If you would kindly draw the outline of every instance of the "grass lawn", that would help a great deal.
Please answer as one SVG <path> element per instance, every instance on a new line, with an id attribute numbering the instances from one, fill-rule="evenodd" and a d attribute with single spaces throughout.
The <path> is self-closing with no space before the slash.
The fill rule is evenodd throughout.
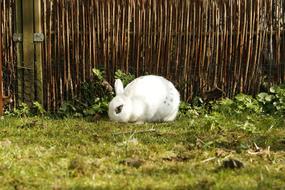
<path id="1" fill-rule="evenodd" d="M 217 113 L 212 113 L 189 118 L 180 116 L 175 122 L 137 125 L 116 123 L 110 122 L 107 118 L 92 122 L 81 118 L 56 119 L 35 117 L 27 118 L 5 117 L 0 120 L 0 189 L 122 189 L 285 189 L 285 121 L 282 117 L 253 114 L 241 114 L 234 116 L 227 116 Z"/>

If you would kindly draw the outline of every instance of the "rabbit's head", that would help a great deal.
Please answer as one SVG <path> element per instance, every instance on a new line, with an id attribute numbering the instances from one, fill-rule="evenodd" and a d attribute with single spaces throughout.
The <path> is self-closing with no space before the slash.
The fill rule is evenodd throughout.
<path id="1" fill-rule="evenodd" d="M 109 104 L 108 111 L 109 118 L 114 121 L 124 122 L 128 122 L 130 118 L 132 110 L 131 99 L 124 95 L 124 89 L 122 81 L 120 79 L 116 79 L 115 84 L 115 89 L 116 95 Z"/>

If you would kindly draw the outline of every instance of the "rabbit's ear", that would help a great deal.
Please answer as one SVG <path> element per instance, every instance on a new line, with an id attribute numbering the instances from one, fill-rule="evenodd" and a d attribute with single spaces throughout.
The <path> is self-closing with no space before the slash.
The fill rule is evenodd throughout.
<path id="1" fill-rule="evenodd" d="M 121 94 L 124 92 L 124 89 L 122 81 L 120 79 L 116 79 L 115 82 L 114 87 L 115 85 L 115 89 L 116 95 Z"/>

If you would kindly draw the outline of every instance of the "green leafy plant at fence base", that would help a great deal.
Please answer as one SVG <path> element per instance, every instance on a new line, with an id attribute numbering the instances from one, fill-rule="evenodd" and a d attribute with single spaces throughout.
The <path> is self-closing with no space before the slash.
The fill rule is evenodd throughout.
<path id="1" fill-rule="evenodd" d="M 247 112 L 260 113 L 262 112 L 262 108 L 257 100 L 250 95 L 240 94 L 238 94 L 234 99 L 236 104 L 237 112 Z"/>
<path id="2" fill-rule="evenodd" d="M 235 96 L 234 99 L 228 99 L 228 98 L 213 102 L 212 105 L 212 110 L 218 112 L 224 113 L 228 115 L 231 115 L 243 113 L 245 112 L 250 113 L 261 113 L 262 111 L 262 107 L 259 102 L 255 98 L 250 95 L 243 94 L 239 94 Z"/>
<path id="3" fill-rule="evenodd" d="M 74 116 L 78 117 L 85 116 L 90 116 L 98 114 L 106 114 L 108 105 L 108 103 L 111 99 L 113 96 L 113 89 L 111 85 L 104 79 L 104 72 L 94 68 L 92 71 L 93 75 L 91 79 L 83 83 L 82 84 L 80 88 L 80 96 L 74 98 L 70 101 L 66 101 L 61 107 L 58 112 L 60 116 Z"/>
<path id="4" fill-rule="evenodd" d="M 179 116 L 182 117 L 189 117 L 193 118 L 194 117 L 199 117 L 197 116 L 202 115 L 208 113 L 209 109 L 207 104 L 199 97 L 195 97 L 192 102 L 191 104 L 184 101 L 182 101 L 180 102 L 179 111 Z"/>
<path id="5" fill-rule="evenodd" d="M 44 116 L 46 113 L 45 109 L 43 107 L 40 103 L 36 101 L 37 102 L 33 102 L 33 106 L 31 108 L 31 113 L 34 115 Z"/>
<path id="6" fill-rule="evenodd" d="M 11 111 L 6 111 L 6 115 L 21 117 L 26 117 L 30 115 L 31 114 L 30 110 L 30 106 L 29 108 L 28 104 L 24 103 L 20 103 L 18 107 L 15 108 Z"/>
<path id="7" fill-rule="evenodd" d="M 268 92 L 261 92 L 256 97 L 250 96 L 252 95 L 240 94 L 236 95 L 233 99 L 226 98 L 221 100 L 208 102 L 204 102 L 202 98 L 196 97 L 189 103 L 183 101 L 180 103 L 179 112 L 180 117 L 189 117 L 191 118 L 212 113 L 211 117 L 216 113 L 220 113 L 233 116 L 237 114 L 247 113 L 264 114 L 285 114 L 285 85 L 280 85 L 271 87 Z M 112 86 L 104 79 L 104 73 L 97 69 L 93 69 L 93 76 L 90 80 L 83 83 L 80 89 L 81 95 L 69 101 L 66 101 L 61 107 L 57 113 L 61 116 L 74 116 L 79 117 L 86 116 L 103 115 L 107 113 L 108 108 L 108 104 L 114 95 Z M 21 117 L 26 117 L 36 115 L 44 116 L 47 113 L 39 102 L 34 102 L 32 106 L 22 103 L 11 112 L 6 112 L 6 115 L 9 115 Z M 118 70 L 115 73 L 115 78 L 121 79 L 125 85 L 132 81 L 135 77 L 134 75 Z"/>
<path id="8" fill-rule="evenodd" d="M 275 114 L 284 115 L 285 111 L 285 85 L 280 85 L 278 86 L 274 86 L 270 88 L 269 92 L 263 92 L 259 93 L 256 97 L 250 96 L 252 95 L 240 94 L 236 95 L 233 99 L 226 98 L 221 100 L 214 101 L 206 103 L 200 98 L 195 98 L 191 104 L 185 102 L 181 102 L 180 107 L 180 115 L 185 116 L 193 117 L 201 114 L 217 112 L 225 115 L 229 115 L 233 116 L 237 114 L 249 113 L 258 114 Z"/>
<path id="9" fill-rule="evenodd" d="M 72 99 L 73 100 L 66 101 L 62 104 L 57 113 L 60 117 L 73 116 L 78 117 L 100 115 L 106 115 L 108 108 L 108 104 L 114 95 L 113 89 L 111 85 L 104 79 L 104 72 L 94 68 L 92 71 L 93 75 L 90 80 L 83 82 L 80 87 L 80 95 Z M 34 102 L 30 107 L 27 103 L 22 103 L 16 108 L 11 111 L 6 111 L 6 115 L 13 116 L 22 117 L 35 116 L 33 115 L 43 116 L 47 113 L 39 102 Z M 125 73 L 118 69 L 115 73 L 115 78 L 121 79 L 125 85 L 132 81 L 135 77 L 133 74 Z"/>
<path id="10" fill-rule="evenodd" d="M 46 113 L 45 109 L 43 107 L 40 103 L 36 101 L 35 103 L 34 101 L 30 107 L 28 104 L 22 102 L 19 106 L 15 108 L 11 111 L 6 111 L 5 114 L 6 115 L 10 116 L 23 117 L 36 116 L 34 115 L 40 116 L 44 116 Z"/>
<path id="11" fill-rule="evenodd" d="M 104 72 L 94 68 L 92 71 L 94 76 L 90 79 L 92 80 L 87 81 L 82 84 L 80 89 L 81 95 L 77 97 L 70 101 L 64 103 L 59 110 L 59 115 L 64 116 L 75 116 L 79 117 L 84 116 L 93 116 L 98 114 L 102 115 L 106 115 L 108 108 L 108 104 L 114 95 L 112 86 L 104 79 Z M 115 73 L 115 79 L 120 78 L 125 85 L 132 81 L 135 77 L 133 74 L 125 73 L 118 69 Z"/>
<path id="12" fill-rule="evenodd" d="M 84 115 L 94 115 L 100 113 L 98 114 L 102 114 L 106 113 L 106 112 L 108 108 L 109 98 L 105 97 L 101 98 L 97 98 L 92 106 L 88 108 L 83 111 Z"/>
<path id="13" fill-rule="evenodd" d="M 128 73 L 126 73 L 121 70 L 117 70 L 115 73 L 115 79 L 121 79 L 124 85 L 125 86 L 133 80 L 135 79 L 135 75 Z"/>
<path id="14" fill-rule="evenodd" d="M 262 110 L 266 113 L 284 114 L 285 112 L 285 85 L 281 85 L 277 86 L 274 86 L 270 88 L 269 92 L 263 92 L 257 95 L 257 99 L 262 105 L 264 109 Z"/>

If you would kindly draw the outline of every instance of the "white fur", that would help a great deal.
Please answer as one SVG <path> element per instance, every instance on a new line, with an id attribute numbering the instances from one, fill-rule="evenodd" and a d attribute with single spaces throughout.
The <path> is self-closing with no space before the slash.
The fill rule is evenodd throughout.
<path id="1" fill-rule="evenodd" d="M 122 94 L 124 91 L 124 89 L 122 81 L 120 79 L 116 79 L 115 82 L 114 87 L 115 85 L 115 92 L 118 96 L 118 94 Z"/>
<path id="2" fill-rule="evenodd" d="M 108 114 L 110 119 L 114 121 L 125 122 L 151 122 L 168 121 L 172 121 L 175 119 L 179 109 L 180 97 L 179 93 L 172 83 L 164 78 L 160 76 L 148 75 L 137 78 L 130 83 L 124 88 L 122 83 L 120 79 L 115 80 L 115 89 L 116 95 L 109 104 Z"/>

